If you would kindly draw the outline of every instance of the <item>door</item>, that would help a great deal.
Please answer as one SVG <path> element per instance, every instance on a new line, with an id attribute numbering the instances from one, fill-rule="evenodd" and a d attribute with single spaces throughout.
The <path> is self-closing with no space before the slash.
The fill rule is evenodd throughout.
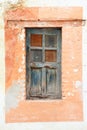
<path id="1" fill-rule="evenodd" d="M 61 98 L 61 29 L 59 28 L 37 28 L 39 29 L 31 28 L 33 29 L 27 28 L 26 31 L 26 84 L 27 88 L 26 91 L 27 95 L 27 99 L 56 99 Z"/>

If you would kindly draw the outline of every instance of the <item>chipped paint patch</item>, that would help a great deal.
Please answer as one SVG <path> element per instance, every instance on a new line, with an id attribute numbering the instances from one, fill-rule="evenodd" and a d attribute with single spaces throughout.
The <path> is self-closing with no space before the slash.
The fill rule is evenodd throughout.
<path id="1" fill-rule="evenodd" d="M 24 99 L 25 91 L 24 84 L 24 80 L 17 80 L 19 81 L 15 81 L 9 89 L 7 90 L 6 95 L 6 109 L 7 113 L 11 108 L 16 108 L 18 106 L 19 102 L 23 100 Z"/>
<path id="2" fill-rule="evenodd" d="M 18 38 L 19 40 L 24 41 L 25 37 L 25 32 L 23 28 L 20 34 L 19 32 Z"/>
<path id="3" fill-rule="evenodd" d="M 81 87 L 82 85 L 81 81 L 76 81 L 75 86 L 77 88 Z"/>
<path id="4" fill-rule="evenodd" d="M 4 1 L 4 4 L 5 10 L 12 9 L 14 9 L 18 7 L 22 7 L 24 4 L 24 0 L 8 0 Z"/>
<path id="5" fill-rule="evenodd" d="M 22 60 L 21 64 L 25 64 L 25 56 L 23 54 L 22 59 Z"/>
<path id="6" fill-rule="evenodd" d="M 73 70 L 75 73 L 79 71 L 78 69 L 75 69 Z"/>
<path id="7" fill-rule="evenodd" d="M 72 59 L 75 59 L 74 55 L 73 57 L 72 55 Z"/>
<path id="8" fill-rule="evenodd" d="M 71 93 L 69 92 L 66 94 L 69 96 L 71 96 Z"/>
<path id="9" fill-rule="evenodd" d="M 24 69 L 20 68 L 18 70 L 19 73 L 23 72 L 23 70 Z"/>
<path id="10" fill-rule="evenodd" d="M 67 95 L 70 96 L 74 96 L 74 93 L 70 92 L 68 92 Z"/>

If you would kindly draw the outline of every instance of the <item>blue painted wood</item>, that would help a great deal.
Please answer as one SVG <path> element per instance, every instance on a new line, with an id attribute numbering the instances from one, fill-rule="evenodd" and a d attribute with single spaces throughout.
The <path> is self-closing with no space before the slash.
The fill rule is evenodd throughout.
<path id="1" fill-rule="evenodd" d="M 41 69 L 37 69 L 31 68 L 31 84 L 30 95 L 32 96 L 36 96 L 41 95 L 42 83 L 42 73 Z"/>
<path id="2" fill-rule="evenodd" d="M 61 98 L 62 93 L 61 88 L 61 47 L 61 37 L 62 39 L 61 33 L 61 29 L 59 28 L 36 28 L 28 29 L 27 27 L 26 32 L 26 47 L 28 51 L 26 57 L 27 64 L 26 65 L 28 69 L 26 69 L 27 81 L 26 86 L 27 84 L 27 97 L 31 99 L 44 99 L 42 98 L 56 99 Z M 34 46 L 34 42 L 32 47 L 31 45 L 31 34 L 38 34 L 42 35 L 42 46 L 39 46 L 39 44 Z M 48 51 L 50 51 L 51 53 L 52 50 L 56 52 L 55 54 L 56 54 L 55 58 L 57 58 L 57 59 L 53 61 L 53 60 L 49 62 L 49 58 L 47 62 L 46 60 L 46 56 L 45 52 Z"/>

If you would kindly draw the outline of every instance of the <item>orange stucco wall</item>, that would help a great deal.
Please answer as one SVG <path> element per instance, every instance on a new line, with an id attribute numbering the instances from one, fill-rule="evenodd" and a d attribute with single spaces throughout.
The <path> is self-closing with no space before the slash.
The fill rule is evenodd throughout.
<path id="1" fill-rule="evenodd" d="M 15 122 L 44 121 L 79 121 L 83 120 L 83 115 L 82 94 L 82 55 L 81 57 L 82 51 L 82 28 L 81 24 L 82 14 L 82 8 L 80 7 L 58 7 L 56 8 L 51 7 L 47 8 L 19 8 L 10 10 L 6 12 L 5 19 L 5 31 L 6 61 L 6 122 Z M 26 56 L 25 49 L 25 27 L 62 27 L 62 99 L 60 100 L 39 100 L 35 101 L 27 100 L 25 99 L 26 95 L 26 65 L 25 60 Z"/>

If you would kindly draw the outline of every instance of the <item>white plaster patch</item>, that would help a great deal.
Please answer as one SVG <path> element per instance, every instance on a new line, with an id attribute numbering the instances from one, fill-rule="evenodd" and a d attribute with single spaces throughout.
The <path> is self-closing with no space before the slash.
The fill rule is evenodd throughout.
<path id="1" fill-rule="evenodd" d="M 21 64 L 24 65 L 22 64 L 26 64 L 25 63 L 24 59 Z"/>
<path id="2" fill-rule="evenodd" d="M 25 47 L 25 44 L 23 44 L 23 47 Z"/>
<path id="3" fill-rule="evenodd" d="M 22 59 L 22 64 L 25 64 L 25 56 L 23 54 Z"/>
<path id="4" fill-rule="evenodd" d="M 82 85 L 81 81 L 76 81 L 75 86 L 77 88 L 81 87 Z"/>
<path id="5" fill-rule="evenodd" d="M 76 58 L 74 57 L 73 55 L 71 58 L 72 60 Z"/>
<path id="6" fill-rule="evenodd" d="M 75 73 L 79 71 L 78 69 L 75 69 L 73 70 Z"/>
<path id="7" fill-rule="evenodd" d="M 25 32 L 23 28 L 21 32 L 21 34 L 20 32 L 18 36 L 19 40 L 24 41 L 25 37 Z"/>
<path id="8" fill-rule="evenodd" d="M 71 96 L 71 93 L 69 92 L 66 94 L 69 96 Z"/>
<path id="9" fill-rule="evenodd" d="M 25 56 L 23 54 L 22 59 L 25 60 Z"/>
<path id="10" fill-rule="evenodd" d="M 7 2 L 11 4 L 17 4 L 19 0 L 5 0 L 5 2 Z"/>
<path id="11" fill-rule="evenodd" d="M 24 51 L 25 49 L 23 46 L 22 50 Z"/>
<path id="12" fill-rule="evenodd" d="M 25 91 L 25 89 L 23 85 L 22 85 L 24 81 L 22 80 L 21 79 L 19 84 L 19 81 L 15 81 L 11 87 L 7 90 L 6 95 L 6 109 L 7 113 L 11 108 L 16 108 L 18 105 L 20 101 L 24 99 Z"/>
<path id="13" fill-rule="evenodd" d="M 19 73 L 23 72 L 23 70 L 24 69 L 20 68 L 18 70 Z"/>
<path id="14" fill-rule="evenodd" d="M 74 96 L 74 93 L 70 92 L 68 92 L 67 95 L 70 96 Z"/>

